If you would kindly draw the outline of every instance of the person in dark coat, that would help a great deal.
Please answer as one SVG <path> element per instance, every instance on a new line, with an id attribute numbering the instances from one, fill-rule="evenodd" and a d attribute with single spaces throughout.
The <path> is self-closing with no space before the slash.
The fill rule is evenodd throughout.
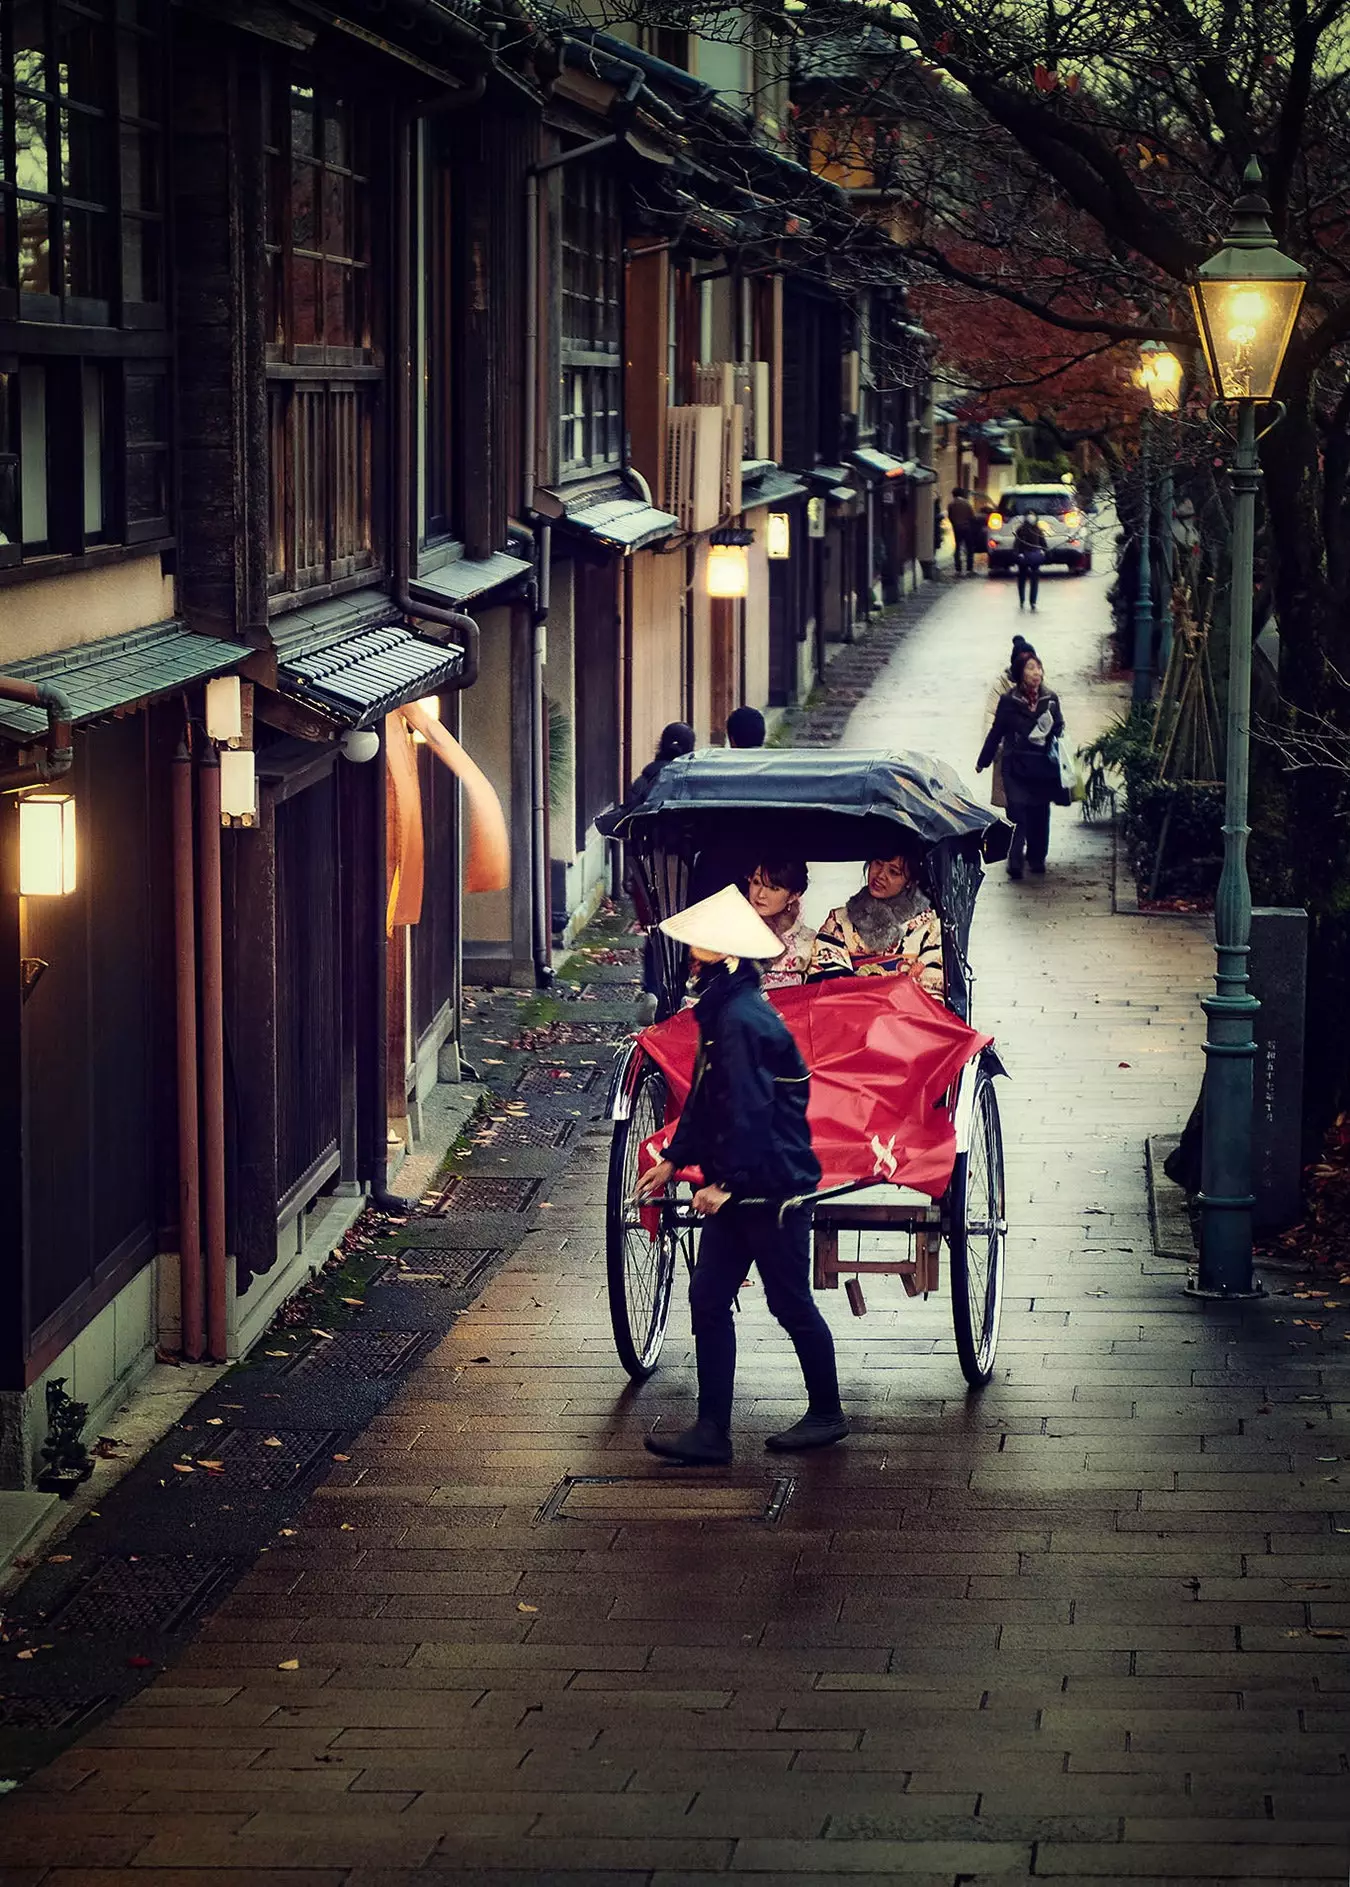
<path id="1" fill-rule="evenodd" d="M 666 1154 L 637 1183 L 639 1200 L 660 1193 L 683 1167 L 698 1166 L 704 1178 L 692 1204 L 705 1221 L 689 1292 L 698 1376 L 698 1420 L 681 1434 L 647 1436 L 645 1445 L 653 1454 L 686 1466 L 723 1465 L 732 1459 L 731 1429 L 736 1349 L 732 1304 L 752 1265 L 759 1270 L 769 1308 L 794 1344 L 807 1389 L 808 1411 L 795 1425 L 766 1439 L 767 1449 L 788 1452 L 830 1445 L 849 1433 L 840 1402 L 833 1337 L 811 1294 L 809 1211 L 799 1202 L 814 1192 L 822 1176 L 806 1120 L 810 1077 L 792 1036 L 762 991 L 757 961 L 777 957 L 783 944 L 733 885 L 664 922 L 661 928 L 689 947 L 697 968 L 699 1048 L 693 1083 Z"/>
<path id="2" fill-rule="evenodd" d="M 1058 762 L 1051 746 L 1065 731 L 1058 696 L 1045 688 L 1043 667 L 1033 651 L 1024 647 L 1014 659 L 1011 670 L 1015 686 L 1001 697 L 975 767 L 979 773 L 1000 754 L 1008 815 L 1015 828 L 1007 863 L 1008 876 L 1021 880 L 1024 860 L 1034 875 L 1044 873 L 1048 850 L 1051 805 L 1061 792 Z"/>
<path id="3" fill-rule="evenodd" d="M 654 758 L 639 773 L 622 805 L 598 816 L 595 821 L 597 831 L 605 838 L 613 837 L 621 821 L 647 800 L 659 775 L 672 760 L 692 752 L 696 744 L 696 736 L 692 727 L 684 723 L 669 723 L 663 729 Z M 646 930 L 643 957 L 642 993 L 637 1000 L 637 1021 L 644 1025 L 655 1019 L 661 987 L 660 956 L 659 947 L 653 930 L 656 914 L 648 905 L 640 881 L 630 868 L 625 868 L 624 887 L 633 901 L 638 921 Z"/>

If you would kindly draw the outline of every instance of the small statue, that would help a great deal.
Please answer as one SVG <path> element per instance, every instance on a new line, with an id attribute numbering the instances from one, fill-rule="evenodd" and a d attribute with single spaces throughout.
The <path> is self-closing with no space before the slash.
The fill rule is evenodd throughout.
<path id="1" fill-rule="evenodd" d="M 67 1498 L 93 1473 L 94 1459 L 82 1440 L 83 1430 L 88 1417 L 88 1405 L 72 1399 L 65 1390 L 65 1378 L 49 1380 L 45 1392 L 49 1431 L 41 1449 L 44 1466 L 37 1483 L 40 1490 L 57 1493 Z"/>

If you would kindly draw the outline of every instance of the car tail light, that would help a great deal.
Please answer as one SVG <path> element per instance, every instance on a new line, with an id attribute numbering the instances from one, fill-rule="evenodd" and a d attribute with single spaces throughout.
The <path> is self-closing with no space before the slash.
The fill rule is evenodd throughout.
<path id="1" fill-rule="evenodd" d="M 1063 524 L 1070 529 L 1076 529 L 1081 521 L 1081 513 L 1076 510 L 1068 510 L 1063 517 Z"/>
<path id="2" fill-rule="evenodd" d="M 1002 515 L 999 511 L 994 511 L 989 515 L 988 522 L 988 530 L 995 531 L 1002 527 L 1004 520 Z"/>

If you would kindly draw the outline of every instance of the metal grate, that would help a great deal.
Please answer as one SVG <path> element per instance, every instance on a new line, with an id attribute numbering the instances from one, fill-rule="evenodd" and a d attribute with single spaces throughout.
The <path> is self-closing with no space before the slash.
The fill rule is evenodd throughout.
<path id="1" fill-rule="evenodd" d="M 483 1178 L 467 1175 L 453 1178 L 431 1205 L 422 1209 L 434 1215 L 442 1215 L 448 1212 L 523 1213 L 530 1207 L 542 1183 L 537 1178 Z"/>
<path id="2" fill-rule="evenodd" d="M 228 1479 L 234 1484 L 271 1493 L 294 1486 L 318 1461 L 328 1461 L 342 1439 L 342 1431 L 235 1429 L 224 1430 L 219 1440 L 209 1443 L 209 1458 L 221 1461 Z M 279 1447 L 266 1444 L 279 1441 Z"/>
<path id="3" fill-rule="evenodd" d="M 406 1266 L 406 1271 L 396 1267 L 385 1281 L 392 1284 L 435 1283 L 440 1286 L 472 1291 L 502 1254 L 501 1248 L 476 1248 L 464 1250 L 452 1250 L 440 1247 L 403 1247 L 397 1255 Z"/>
<path id="4" fill-rule="evenodd" d="M 575 1132 L 575 1123 L 568 1120 L 541 1120 L 529 1118 L 490 1119 L 476 1138 L 476 1143 L 487 1150 L 517 1148 L 559 1149 L 565 1146 Z"/>
<path id="5" fill-rule="evenodd" d="M 162 1555 L 143 1555 L 136 1558 L 109 1558 L 99 1561 L 59 1604 L 47 1623 L 57 1630 L 95 1634 L 150 1630 L 171 1631 L 206 1611 L 218 1588 L 238 1577 L 244 1565 L 234 1560 Z"/>
<path id="6" fill-rule="evenodd" d="M 778 1476 L 768 1485 L 741 1487 L 644 1477 L 568 1475 L 556 1485 L 535 1516 L 537 1521 L 570 1520 L 636 1524 L 664 1521 L 755 1521 L 773 1524 L 780 1518 L 795 1487 L 795 1476 Z"/>
<path id="7" fill-rule="evenodd" d="M 580 1064 L 574 1067 L 543 1061 L 535 1061 L 524 1070 L 514 1084 L 514 1092 L 520 1095 L 535 1094 L 564 1098 L 571 1095 L 586 1093 L 594 1088 L 602 1073 L 599 1063 L 588 1066 Z"/>
<path id="8" fill-rule="evenodd" d="M 73 1727 L 116 1700 L 110 1696 L 72 1698 L 58 1695 L 28 1696 L 0 1695 L 0 1729 L 25 1730 L 57 1730 Z"/>
<path id="9" fill-rule="evenodd" d="M 317 1341 L 305 1350 L 286 1371 L 287 1376 L 339 1375 L 360 1380 L 376 1380 L 396 1373 L 409 1365 L 432 1340 L 428 1333 L 396 1332 L 347 1332 L 327 1341 Z"/>

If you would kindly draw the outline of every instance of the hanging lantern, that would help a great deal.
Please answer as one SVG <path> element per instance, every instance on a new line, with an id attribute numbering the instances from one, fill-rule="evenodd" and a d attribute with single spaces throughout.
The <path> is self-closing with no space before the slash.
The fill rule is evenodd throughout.
<path id="1" fill-rule="evenodd" d="M 1180 360 L 1170 350 L 1157 343 L 1147 342 L 1142 344 L 1140 365 L 1136 373 L 1136 382 L 1146 391 L 1155 410 L 1163 412 L 1174 412 L 1178 410 L 1184 369 Z"/>
<path id="2" fill-rule="evenodd" d="M 742 599 L 749 593 L 749 571 L 748 546 L 754 542 L 754 532 L 740 527 L 723 527 L 710 532 L 706 580 L 706 590 L 711 599 Z"/>
<path id="3" fill-rule="evenodd" d="M 75 801 L 71 794 L 33 793 L 19 801 L 19 889 L 22 896 L 60 896 L 72 894 L 76 887 L 76 824 Z"/>
<path id="4" fill-rule="evenodd" d="M 250 749 L 227 749 L 220 753 L 220 802 L 222 823 L 238 822 L 247 826 L 255 824 L 257 807 L 255 753 Z"/>
<path id="5" fill-rule="evenodd" d="M 766 555 L 771 560 L 784 560 L 791 556 L 791 521 L 789 513 L 769 513 L 767 518 L 766 541 Z"/>
<path id="6" fill-rule="evenodd" d="M 825 499 L 814 496 L 807 500 L 808 535 L 813 539 L 822 539 L 826 536 L 827 520 Z"/>

